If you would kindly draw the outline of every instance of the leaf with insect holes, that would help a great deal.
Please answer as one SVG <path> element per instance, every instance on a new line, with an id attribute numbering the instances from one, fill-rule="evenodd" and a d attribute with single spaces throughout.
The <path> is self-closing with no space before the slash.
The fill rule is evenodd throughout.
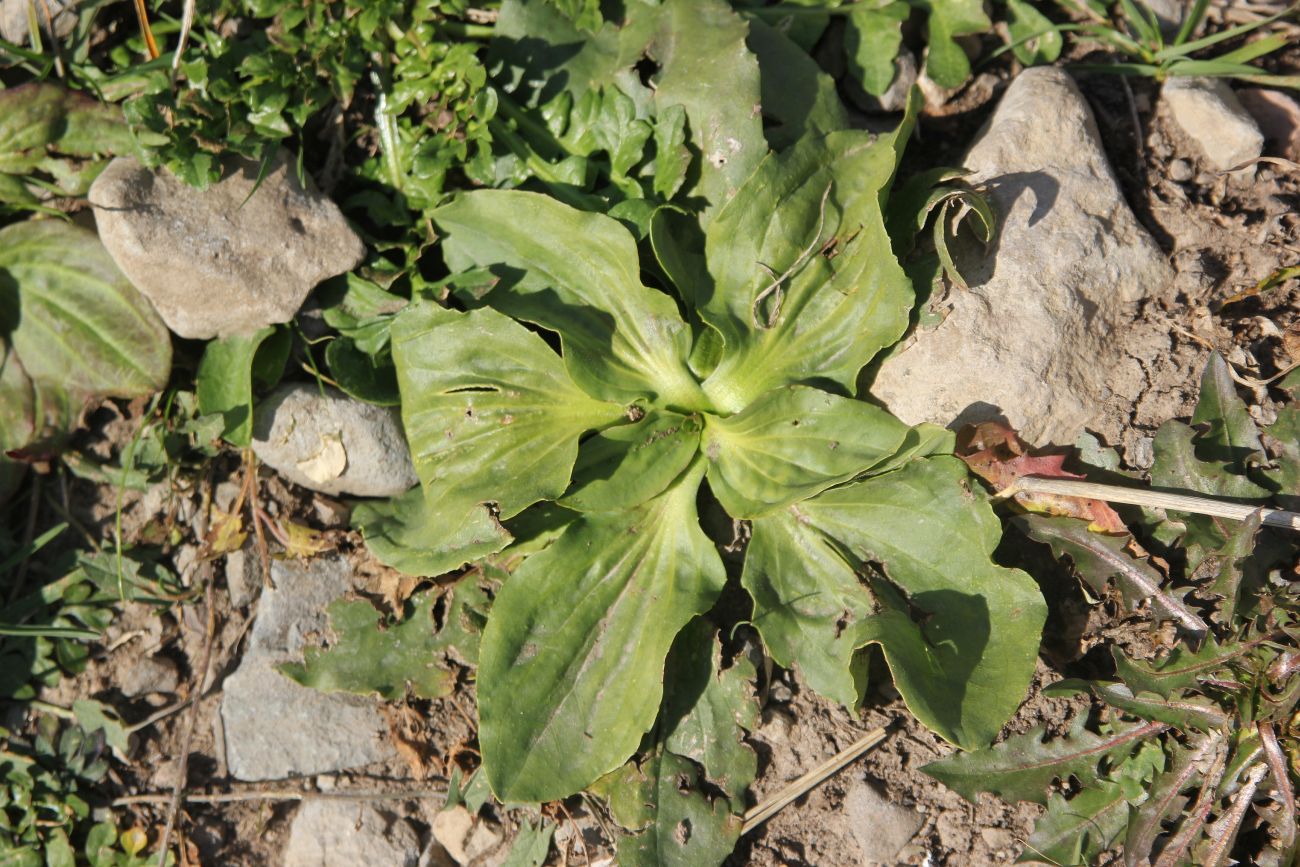
<path id="1" fill-rule="evenodd" d="M 832 489 L 781 512 L 756 520 L 742 581 L 755 600 L 753 620 L 775 660 L 785 665 L 803 663 L 806 652 L 821 684 L 839 701 L 855 704 L 859 691 L 849 667 L 853 648 L 880 643 L 898 689 L 913 714 L 944 739 L 968 749 L 988 744 L 1020 703 L 1035 660 L 1045 606 L 1035 583 L 1025 573 L 996 566 L 989 558 L 1000 535 L 1000 523 L 986 502 L 963 488 L 965 469 L 959 461 L 941 457 L 915 461 L 899 470 Z M 859 575 L 867 575 L 871 592 L 863 587 Z"/>
<path id="2" fill-rule="evenodd" d="M 623 418 L 623 407 L 594 400 L 579 390 L 567 373 L 561 358 L 538 336 L 497 311 L 484 309 L 461 313 L 430 304 L 405 309 L 392 325 L 394 353 L 403 400 L 402 417 L 417 472 L 438 512 L 453 526 L 485 502 L 496 501 L 503 517 L 511 517 L 536 501 L 558 497 L 567 487 L 577 453 L 579 436 L 588 430 L 606 427 Z"/>
<path id="3" fill-rule="evenodd" d="M 701 764 L 709 783 L 728 795 L 737 807 L 743 805 L 745 793 L 757 774 L 757 755 L 744 741 L 746 732 L 755 730 L 758 722 L 759 707 L 752 687 L 756 674 L 753 663 L 743 656 L 739 657 L 726 669 L 722 668 L 722 646 L 716 629 L 703 618 L 697 618 L 679 635 L 666 665 L 666 679 L 671 685 L 664 698 L 663 720 L 660 728 L 665 749 Z"/>
<path id="4" fill-rule="evenodd" d="M 619 863 L 640 865 L 717 863 L 730 851 L 740 831 L 745 792 L 757 772 L 757 755 L 743 742 L 744 732 L 756 724 L 758 708 L 752 690 L 753 666 L 742 658 L 725 671 L 719 671 L 721 649 L 715 628 L 699 617 L 679 634 L 667 663 L 663 713 L 644 762 L 632 761 L 596 782 L 591 791 L 606 798 L 614 820 L 630 833 L 618 836 Z"/>
<path id="5" fill-rule="evenodd" d="M 580 211 L 541 194 L 498 190 L 480 190 L 466 193 L 433 212 L 433 219 L 444 234 L 443 251 L 452 269 L 487 268 L 498 281 L 481 296 L 464 298 L 469 303 L 486 305 L 514 318 L 534 323 L 560 335 L 564 365 L 573 381 L 589 394 L 604 400 L 629 402 L 640 397 L 656 397 L 671 405 L 691 408 L 700 402 L 699 386 L 686 368 L 690 334 L 671 298 L 641 283 L 635 239 L 625 227 L 608 216 Z"/>
<path id="6" fill-rule="evenodd" d="M 662 0 L 658 29 L 647 53 L 662 66 L 654 87 L 654 103 L 659 114 L 678 104 L 685 109 L 692 144 L 700 153 L 698 179 L 686 186 L 685 195 L 702 197 L 707 202 L 700 223 L 706 226 L 738 191 L 766 153 L 761 117 L 757 109 L 761 99 L 759 64 L 746 45 L 748 23 L 723 0 Z"/>
<path id="7" fill-rule="evenodd" d="M 1111 648 L 1118 676 L 1135 692 L 1148 692 L 1167 698 L 1179 690 L 1197 687 L 1201 679 L 1236 681 L 1236 676 L 1232 673 L 1231 664 L 1240 659 L 1258 645 L 1258 641 L 1230 643 L 1221 646 L 1211 634 L 1195 651 L 1180 645 L 1172 649 L 1166 657 L 1154 662 L 1132 659 L 1119 648 Z"/>
<path id="8" fill-rule="evenodd" d="M 1075 777 L 1086 786 L 1095 782 L 1103 759 L 1113 763 L 1128 755 L 1142 742 L 1167 728 L 1163 723 L 1119 724 L 1103 735 L 1085 729 L 1086 713 L 1075 717 L 1068 735 L 1044 741 L 1045 729 L 1041 726 L 1024 734 L 1014 735 L 991 748 L 969 753 L 958 753 L 924 766 L 922 770 L 975 804 L 980 792 L 990 792 L 1010 801 L 1028 801 L 1046 806 L 1052 782 Z"/>
<path id="9" fill-rule="evenodd" d="M 1150 599 L 1154 607 L 1185 630 L 1195 635 L 1204 635 L 1210 630 L 1204 620 L 1177 596 L 1163 588 L 1164 578 L 1149 564 L 1135 558 L 1126 551 L 1127 539 L 1091 533 L 1082 521 L 1074 518 L 1022 515 L 1012 520 L 1031 538 L 1049 545 L 1056 557 L 1069 557 L 1079 577 L 1100 596 L 1105 594 L 1107 583 L 1112 577 L 1128 604 L 1135 607 L 1143 600 Z"/>
<path id="10" fill-rule="evenodd" d="M 898 130 L 875 137 L 858 131 L 832 133 L 822 138 L 806 138 L 787 151 L 767 157 L 706 230 L 706 258 L 715 286 L 698 304 L 701 318 L 721 334 L 727 350 L 703 386 L 717 408 L 738 412 L 767 390 L 819 378 L 853 391 L 859 371 L 875 354 L 902 335 L 914 297 L 909 281 L 893 256 L 881 209 L 882 192 L 893 178 L 900 148 L 914 121 L 915 98 Z"/>
<path id="11" fill-rule="evenodd" d="M 429 502 L 429 496 L 422 487 L 416 487 L 400 496 L 386 500 L 370 500 L 359 502 L 352 511 L 352 524 L 363 536 L 369 549 L 381 563 L 408 575 L 434 577 L 453 571 L 471 561 L 499 552 L 511 542 L 511 536 L 485 506 L 476 506 L 461 515 L 447 515 Z"/>
<path id="12" fill-rule="evenodd" d="M 698 452 L 702 425 L 699 417 L 652 409 L 646 416 L 634 423 L 609 428 L 585 440 L 580 447 L 570 492 L 558 502 L 563 506 L 580 511 L 618 511 L 637 506 L 662 493 L 686 470 Z"/>
<path id="13" fill-rule="evenodd" d="M 433 615 L 441 596 L 436 590 L 418 593 L 409 598 L 406 615 L 399 623 L 383 624 L 384 616 L 368 601 L 337 600 L 328 607 L 330 629 L 338 639 L 326 649 L 307 648 L 302 663 L 285 663 L 278 670 L 298 683 L 327 692 L 343 691 L 364 695 L 377 694 L 388 701 L 399 701 L 409 693 L 419 698 L 434 699 L 451 693 L 457 677 L 445 664 L 445 655 L 454 649 L 461 658 L 471 661 L 476 655 L 477 633 L 482 621 L 475 622 L 474 608 L 486 607 L 487 598 L 471 574 L 461 580 L 446 597 L 449 601 L 445 627 L 439 630 Z"/>
<path id="14" fill-rule="evenodd" d="M 839 397 L 817 389 L 795 386 L 772 390 L 739 413 L 725 418 L 707 416 L 702 447 L 709 462 L 708 477 L 711 490 L 733 518 L 755 518 L 800 501 L 867 471 L 900 449 L 910 429 L 889 413 L 866 402 Z"/>
<path id="15" fill-rule="evenodd" d="M 699 767 L 691 761 L 657 746 L 640 765 L 630 763 L 606 778 L 603 785 L 628 793 L 617 804 L 637 803 L 631 811 L 620 811 L 611 803 L 614 820 L 625 827 L 643 817 L 647 820 L 638 833 L 619 835 L 617 847 L 617 863 L 623 867 L 691 867 L 702 864 L 721 864 L 732 851 L 739 837 L 743 823 L 725 798 L 712 799 L 701 791 L 702 776 Z"/>
<path id="16" fill-rule="evenodd" d="M 505 801 L 544 801 L 566 796 L 625 762 L 652 724 L 659 709 L 664 661 L 674 636 L 693 617 L 711 608 L 726 578 L 720 556 L 699 528 L 695 501 L 704 466 L 697 464 L 662 494 L 635 509 L 622 512 L 585 514 L 569 525 L 549 547 L 527 559 L 500 589 L 484 637 L 479 673 L 480 744 L 494 793 Z"/>

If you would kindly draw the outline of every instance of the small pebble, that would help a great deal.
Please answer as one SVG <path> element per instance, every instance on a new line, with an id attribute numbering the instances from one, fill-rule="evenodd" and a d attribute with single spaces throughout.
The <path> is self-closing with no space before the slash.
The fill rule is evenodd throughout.
<path id="1" fill-rule="evenodd" d="M 1182 159 L 1177 159 L 1170 163 L 1168 170 L 1168 175 L 1171 180 L 1181 183 L 1191 180 L 1195 173 L 1192 165 L 1188 160 Z"/>

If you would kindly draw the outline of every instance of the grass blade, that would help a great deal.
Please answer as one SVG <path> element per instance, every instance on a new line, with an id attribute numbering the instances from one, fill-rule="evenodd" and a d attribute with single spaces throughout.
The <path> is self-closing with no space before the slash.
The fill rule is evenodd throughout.
<path id="1" fill-rule="evenodd" d="M 1183 45 L 1192 34 L 1203 19 L 1209 7 L 1209 0 L 1196 0 L 1191 9 L 1187 11 L 1173 42 L 1174 46 Z"/>
<path id="2" fill-rule="evenodd" d="M 0 636 L 17 637 L 40 637 L 62 639 L 96 640 L 101 637 L 100 632 L 74 627 L 66 627 L 50 625 L 32 625 L 0 624 Z"/>
<path id="3" fill-rule="evenodd" d="M 1154 59 L 1158 62 L 1188 55 L 1194 52 L 1249 33 L 1280 19 L 1300 8 L 1300 4 L 1296 4 L 1265 18 L 1244 24 L 1238 25 L 1194 41 L 1167 47 L 1156 53 Z"/>
<path id="4" fill-rule="evenodd" d="M 66 523 L 61 523 L 45 532 L 29 543 L 23 546 L 0 562 L 0 572 L 7 571 L 19 563 L 31 557 L 68 528 Z"/>
<path id="5" fill-rule="evenodd" d="M 1140 6 L 1132 0 L 1121 0 L 1121 7 L 1125 18 L 1134 29 L 1140 38 L 1158 50 L 1163 47 L 1163 40 L 1158 23 L 1149 7 L 1144 4 Z"/>

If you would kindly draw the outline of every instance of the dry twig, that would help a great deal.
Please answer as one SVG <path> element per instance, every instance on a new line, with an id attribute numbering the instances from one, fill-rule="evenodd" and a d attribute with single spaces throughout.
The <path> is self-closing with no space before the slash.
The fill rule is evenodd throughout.
<path id="1" fill-rule="evenodd" d="M 1300 513 L 1279 509 L 1236 504 L 1217 499 L 1064 479 L 1028 477 L 1021 478 L 998 495 L 1001 499 L 1022 492 L 1040 493 L 1103 500 L 1110 502 L 1199 514 L 1242 521 L 1259 512 L 1262 525 L 1300 530 Z"/>
<path id="2" fill-rule="evenodd" d="M 745 812 L 741 834 L 747 833 L 766 821 L 790 803 L 802 796 L 859 757 L 884 739 L 886 732 L 885 727 L 878 727 L 868 732 L 848 747 L 802 776 L 788 784 L 766 801 Z"/>

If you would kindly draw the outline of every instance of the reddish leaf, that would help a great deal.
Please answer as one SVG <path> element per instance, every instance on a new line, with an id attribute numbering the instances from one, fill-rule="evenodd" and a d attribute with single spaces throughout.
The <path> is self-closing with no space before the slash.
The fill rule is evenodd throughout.
<path id="1" fill-rule="evenodd" d="M 1030 455 L 1028 446 L 1014 430 L 998 422 L 985 422 L 978 425 L 968 425 L 958 434 L 956 451 L 972 471 L 989 483 L 999 493 L 1010 487 L 1019 479 L 1026 476 L 1053 478 L 1082 479 L 1086 477 L 1064 471 L 1065 455 Z M 1089 530 L 1111 534 L 1127 534 L 1128 530 L 1119 516 L 1108 504 L 1099 500 L 1033 492 L 1019 492 L 1012 497 L 1020 507 L 1031 512 L 1089 520 Z"/>

